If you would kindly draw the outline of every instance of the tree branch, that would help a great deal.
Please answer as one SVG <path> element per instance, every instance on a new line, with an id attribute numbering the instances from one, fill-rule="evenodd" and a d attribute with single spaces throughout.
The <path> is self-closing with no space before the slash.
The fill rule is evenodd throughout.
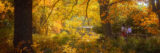
<path id="1" fill-rule="evenodd" d="M 73 5 L 71 10 L 70 12 L 72 15 L 73 9 L 78 3 L 78 0 L 74 0 L 76 1 L 74 5 Z"/>
<path id="2" fill-rule="evenodd" d="M 120 1 L 109 4 L 109 6 L 111 6 L 118 3 L 123 2 L 123 0 Z"/>
<path id="3" fill-rule="evenodd" d="M 60 0 L 57 0 L 53 5 L 51 9 L 51 11 L 48 15 L 48 16 L 42 25 L 43 25 L 47 22 L 49 18 L 52 13 L 55 6 Z"/>
<path id="4" fill-rule="evenodd" d="M 88 9 L 90 1 L 90 0 L 87 1 L 86 12 L 86 17 L 84 21 L 86 21 L 88 18 Z M 89 19 L 87 24 L 89 25 Z"/>
<path id="5" fill-rule="evenodd" d="M 78 4 L 78 0 L 75 0 L 75 2 L 72 7 L 71 11 L 67 14 L 69 16 L 72 14 L 73 10 L 74 7 Z M 66 19 L 67 18 L 63 18 L 62 20 Z M 71 17 L 72 17 L 73 16 L 71 16 Z"/>

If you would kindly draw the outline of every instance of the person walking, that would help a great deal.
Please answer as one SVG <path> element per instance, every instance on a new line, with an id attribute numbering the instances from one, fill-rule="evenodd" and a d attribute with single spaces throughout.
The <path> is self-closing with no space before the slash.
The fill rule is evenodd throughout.
<path id="1" fill-rule="evenodd" d="M 126 33 L 127 35 L 131 35 L 132 31 L 132 30 L 131 26 L 128 26 L 127 29 Z"/>
<path id="2" fill-rule="evenodd" d="M 126 37 L 126 28 L 124 24 L 123 24 L 121 28 L 121 35 L 124 37 Z"/>

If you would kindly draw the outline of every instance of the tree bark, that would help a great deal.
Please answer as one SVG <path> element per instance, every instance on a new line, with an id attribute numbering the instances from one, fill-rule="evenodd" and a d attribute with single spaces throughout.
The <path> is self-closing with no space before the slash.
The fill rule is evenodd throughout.
<path id="1" fill-rule="evenodd" d="M 14 27 L 15 30 L 14 31 L 14 42 L 13 40 L 15 51 L 14 49 L 15 53 L 33 53 L 32 46 L 31 48 L 32 40 L 32 0 L 14 0 L 15 7 L 14 12 L 15 10 L 14 14 L 15 20 L 14 24 L 15 22 Z"/>
<path id="2" fill-rule="evenodd" d="M 152 11 L 156 13 L 159 19 L 159 26 L 160 24 L 160 1 L 158 0 L 150 0 L 150 6 L 152 6 Z M 156 2 L 155 3 L 155 1 L 156 1 Z"/>
<path id="3" fill-rule="evenodd" d="M 157 0 L 157 13 L 159 20 L 159 26 L 160 24 L 160 0 Z"/>
<path id="4" fill-rule="evenodd" d="M 155 0 L 151 0 L 152 10 L 152 11 L 156 12 Z"/>
<path id="5" fill-rule="evenodd" d="M 99 0 L 100 10 L 100 15 L 101 21 L 104 21 L 107 17 L 109 13 L 108 10 L 109 12 L 109 7 L 108 9 L 109 5 L 109 0 Z M 109 22 L 105 22 L 107 23 L 102 23 L 102 29 L 105 36 L 105 37 L 108 36 L 112 36 L 112 32 L 111 23 Z M 102 15 L 105 14 L 104 16 Z M 107 21 L 109 21 L 108 19 Z"/>

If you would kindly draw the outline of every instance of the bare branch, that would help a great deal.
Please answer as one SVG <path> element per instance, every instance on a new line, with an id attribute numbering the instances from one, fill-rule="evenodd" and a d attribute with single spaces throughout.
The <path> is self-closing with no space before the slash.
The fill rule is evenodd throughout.
<path id="1" fill-rule="evenodd" d="M 74 0 L 76 1 L 74 5 L 73 5 L 71 10 L 70 13 L 72 13 L 74 7 L 78 4 L 78 0 Z"/>
<path id="2" fill-rule="evenodd" d="M 85 22 L 88 18 L 88 9 L 90 0 L 88 0 L 86 8 L 86 15 Z M 89 24 L 89 19 L 88 21 L 88 26 Z"/>
<path id="3" fill-rule="evenodd" d="M 109 4 L 109 6 L 111 6 L 118 3 L 123 2 L 123 0 L 120 1 Z"/>
<path id="4" fill-rule="evenodd" d="M 57 0 L 53 5 L 49 14 L 48 15 L 48 16 L 42 25 L 44 25 L 48 20 L 53 11 L 53 10 L 56 5 L 60 0 Z"/>
<path id="5" fill-rule="evenodd" d="M 73 10 L 76 5 L 78 4 L 78 0 L 75 0 L 75 2 L 72 7 L 71 11 L 67 14 L 69 16 L 72 15 Z M 64 20 L 66 18 L 61 19 Z M 72 17 L 73 16 L 71 16 L 71 17 Z"/>

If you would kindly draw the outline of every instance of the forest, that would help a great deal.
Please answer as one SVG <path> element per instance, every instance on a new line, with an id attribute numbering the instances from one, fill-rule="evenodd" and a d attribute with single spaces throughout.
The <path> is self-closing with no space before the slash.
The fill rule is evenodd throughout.
<path id="1" fill-rule="evenodd" d="M 160 0 L 0 0 L 0 53 L 160 53 Z"/>

